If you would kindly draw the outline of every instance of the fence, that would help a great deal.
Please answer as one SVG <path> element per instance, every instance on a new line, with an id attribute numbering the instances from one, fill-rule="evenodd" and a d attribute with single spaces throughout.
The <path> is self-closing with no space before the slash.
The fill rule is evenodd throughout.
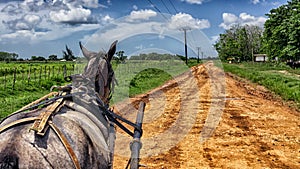
<path id="1" fill-rule="evenodd" d="M 19 65 L 14 67 L 8 68 L 4 68 L 0 69 L 0 89 L 6 90 L 9 89 L 15 90 L 18 87 L 24 87 L 24 85 L 37 87 L 41 87 L 41 84 L 46 82 L 53 81 L 57 81 L 62 82 L 64 78 L 65 77 L 69 75 L 74 74 L 74 72 L 78 72 L 78 67 L 75 67 L 75 65 L 69 65 L 65 64 L 63 65 L 49 65 L 27 66 L 21 66 Z"/>

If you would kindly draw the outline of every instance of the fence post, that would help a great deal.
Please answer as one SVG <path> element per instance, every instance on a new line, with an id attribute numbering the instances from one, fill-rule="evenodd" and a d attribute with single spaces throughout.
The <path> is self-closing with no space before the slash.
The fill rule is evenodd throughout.
<path id="1" fill-rule="evenodd" d="M 60 66 L 58 66 L 58 68 L 57 79 L 60 75 Z"/>
<path id="2" fill-rule="evenodd" d="M 25 79 L 25 70 L 20 72 L 22 72 L 22 81 L 25 81 L 26 77 Z"/>
<path id="3" fill-rule="evenodd" d="M 41 80 L 42 76 L 41 78 L 42 74 L 42 66 L 40 66 L 39 79 L 39 85 L 41 82 Z"/>
<path id="4" fill-rule="evenodd" d="M 13 91 L 15 87 L 16 75 L 16 67 L 14 67 L 13 78 L 13 84 L 12 89 Z"/>
<path id="5" fill-rule="evenodd" d="M 4 89 L 6 89 L 6 83 L 7 77 L 6 79 L 7 72 L 7 68 L 5 69 L 4 78 Z"/>
<path id="6" fill-rule="evenodd" d="M 52 76 L 54 79 L 54 66 L 52 66 Z"/>
<path id="7" fill-rule="evenodd" d="M 31 74 L 31 64 L 28 70 L 28 74 L 27 79 L 28 77 L 27 81 L 28 79 L 28 86 L 30 82 L 30 80 L 31 76 L 30 78 Z"/>
<path id="8" fill-rule="evenodd" d="M 47 71 L 46 73 L 47 69 L 47 66 L 45 66 L 44 73 L 45 81 L 47 77 L 47 73 L 46 75 Z"/>
<path id="9" fill-rule="evenodd" d="M 66 77 L 67 74 L 66 65 L 63 65 L 63 70 L 64 68 L 63 72 L 63 76 Z"/>
<path id="10" fill-rule="evenodd" d="M 48 77 L 48 81 L 50 78 L 50 76 L 51 72 L 50 74 L 51 70 L 51 67 L 49 65 Z"/>
<path id="11" fill-rule="evenodd" d="M 33 69 L 34 76 L 34 80 L 36 83 L 36 68 Z"/>

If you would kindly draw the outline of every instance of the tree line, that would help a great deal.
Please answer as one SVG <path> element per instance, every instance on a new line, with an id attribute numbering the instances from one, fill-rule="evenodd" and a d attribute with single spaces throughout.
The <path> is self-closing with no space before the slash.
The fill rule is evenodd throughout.
<path id="1" fill-rule="evenodd" d="M 184 56 L 177 55 L 165 54 L 159 54 L 155 52 L 150 52 L 152 53 L 142 53 L 138 55 L 134 55 L 130 57 L 130 60 L 168 60 L 173 59 L 177 60 L 182 59 L 180 58 Z"/>
<path id="2" fill-rule="evenodd" d="M 18 59 L 19 55 L 15 53 L 11 53 L 2 51 L 0 51 L 0 61 L 4 61 L 8 62 L 13 61 L 22 61 L 25 59 L 21 58 Z M 77 57 L 73 53 L 71 49 L 66 45 L 66 50 L 64 50 L 62 51 L 63 55 L 61 59 L 63 59 L 67 61 L 71 61 L 76 59 Z M 45 60 L 55 61 L 60 60 L 57 55 L 53 55 L 55 54 L 48 56 L 48 59 L 42 56 L 31 56 L 30 60 L 29 58 L 28 60 L 35 61 L 47 61 Z"/>
<path id="3" fill-rule="evenodd" d="M 262 53 L 266 54 L 270 60 L 277 58 L 282 61 L 291 60 L 300 60 L 300 0 L 292 0 L 277 8 L 273 9 L 266 15 L 268 18 L 264 25 L 264 28 L 256 26 L 250 25 L 235 25 L 233 26 L 222 34 L 220 34 L 218 41 L 214 45 L 218 53 L 221 60 L 249 61 L 253 60 L 253 54 Z"/>

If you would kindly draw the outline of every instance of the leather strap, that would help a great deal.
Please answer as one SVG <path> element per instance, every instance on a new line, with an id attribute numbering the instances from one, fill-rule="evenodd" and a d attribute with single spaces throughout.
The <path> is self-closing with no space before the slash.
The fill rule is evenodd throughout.
<path id="1" fill-rule="evenodd" d="M 38 135 L 39 135 L 43 136 L 47 130 L 48 126 L 47 123 L 50 117 L 51 116 L 57 111 L 59 106 L 60 106 L 63 101 L 63 98 L 62 98 L 60 99 L 59 99 L 52 104 L 46 107 L 44 111 L 37 117 L 39 117 L 34 123 L 30 129 L 36 131 Z M 64 95 L 65 95 L 65 93 L 61 94 Z"/>
<path id="2" fill-rule="evenodd" d="M 80 164 L 76 155 L 72 148 L 67 139 L 64 135 L 55 125 L 52 121 L 48 121 L 49 126 L 50 126 L 59 138 L 60 140 L 63 144 L 70 157 L 71 158 L 76 169 L 80 169 Z"/>
<path id="3" fill-rule="evenodd" d="M 28 117 L 30 118 L 25 118 L 14 121 L 8 124 L 3 126 L 4 127 L 0 127 L 0 133 L 1 133 L 15 126 L 20 124 L 27 123 L 37 120 L 39 117 Z"/>
<path id="4" fill-rule="evenodd" d="M 19 112 L 27 108 L 39 103 L 44 100 L 47 99 L 52 96 L 60 94 L 57 92 L 52 92 L 38 99 L 27 105 L 23 107 L 17 111 L 15 112 Z"/>

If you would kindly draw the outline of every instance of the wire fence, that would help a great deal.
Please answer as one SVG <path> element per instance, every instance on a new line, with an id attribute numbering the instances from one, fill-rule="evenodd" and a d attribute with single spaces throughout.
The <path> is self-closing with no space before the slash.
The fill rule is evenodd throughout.
<path id="1" fill-rule="evenodd" d="M 15 90 L 22 87 L 27 86 L 41 87 L 41 84 L 51 81 L 56 81 L 60 82 L 63 81 L 66 76 L 76 73 L 76 69 L 75 65 L 70 65 L 64 64 L 62 65 L 50 65 L 28 66 L 24 67 L 20 66 L 17 66 L 9 68 L 4 68 L 0 69 L 0 89 L 5 90 L 12 89 L 10 90 Z"/>

